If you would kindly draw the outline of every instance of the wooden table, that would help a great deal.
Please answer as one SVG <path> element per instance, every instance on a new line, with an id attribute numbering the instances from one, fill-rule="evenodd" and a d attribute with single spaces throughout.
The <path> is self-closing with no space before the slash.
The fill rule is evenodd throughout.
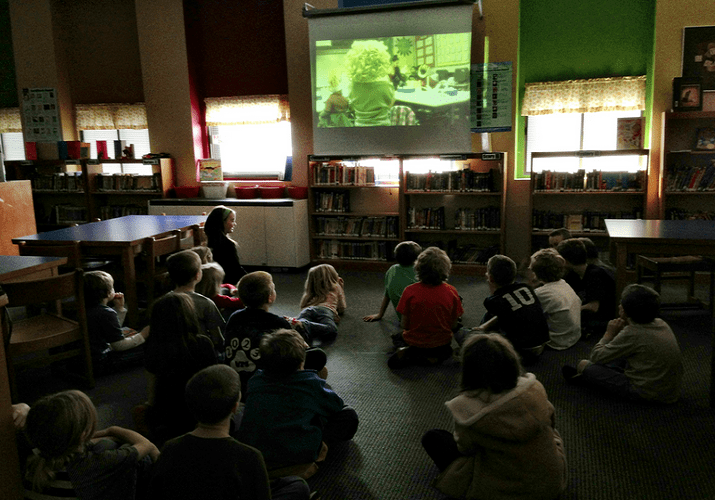
<path id="1" fill-rule="evenodd" d="M 142 251 L 142 244 L 146 238 L 161 236 L 175 230 L 186 231 L 195 225 L 205 223 L 206 216 L 133 215 L 80 225 L 11 239 L 16 245 L 20 242 L 50 244 L 54 242 L 59 244 L 71 241 L 79 241 L 83 256 L 112 257 L 120 257 L 124 276 L 128 326 L 138 327 L 138 298 L 137 294 L 134 257 Z"/>
<path id="2" fill-rule="evenodd" d="M 645 220 L 605 219 L 605 225 L 610 238 L 611 258 L 616 266 L 616 296 L 620 299 L 622 291 L 627 284 L 626 275 L 627 254 L 664 255 L 696 255 L 715 256 L 715 221 L 701 220 Z M 710 396 L 710 406 L 715 408 L 715 328 L 712 342 Z"/>
<path id="3" fill-rule="evenodd" d="M 4 343 L 0 341 L 0 386 L 0 454 L 3 458 L 0 462 L 0 475 L 3 479 L 0 489 L 0 498 L 21 498 L 21 481 L 20 466 L 15 437 L 15 431 L 12 418 L 11 398 L 4 347 Z M 63 257 L 40 257 L 9 255 L 0 255 L 0 284 L 21 279 L 30 279 L 55 274 L 59 266 L 66 263 L 67 259 Z M 0 300 L 0 307 L 6 305 L 7 300 Z"/>

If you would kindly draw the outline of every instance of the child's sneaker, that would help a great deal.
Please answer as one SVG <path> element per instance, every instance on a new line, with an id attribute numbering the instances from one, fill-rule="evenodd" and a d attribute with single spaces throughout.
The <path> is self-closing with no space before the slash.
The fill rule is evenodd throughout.
<path id="1" fill-rule="evenodd" d="M 302 321 L 297 318 L 287 316 L 283 316 L 290 324 L 292 329 L 296 330 L 300 334 L 305 337 L 307 333 L 305 326 Z"/>
<path id="2" fill-rule="evenodd" d="M 407 347 L 408 345 L 405 341 L 403 337 L 401 332 L 391 335 L 391 339 L 394 346 L 397 348 Z"/>

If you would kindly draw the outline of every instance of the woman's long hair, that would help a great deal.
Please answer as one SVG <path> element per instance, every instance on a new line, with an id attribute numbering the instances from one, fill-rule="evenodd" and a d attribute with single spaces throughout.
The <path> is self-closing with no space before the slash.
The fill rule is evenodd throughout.
<path id="1" fill-rule="evenodd" d="M 215 248 L 224 237 L 232 241 L 234 241 L 224 232 L 225 221 L 231 213 L 236 213 L 228 207 L 220 205 L 213 208 L 209 214 L 204 225 L 204 233 L 206 234 L 208 246 L 211 248 Z"/>

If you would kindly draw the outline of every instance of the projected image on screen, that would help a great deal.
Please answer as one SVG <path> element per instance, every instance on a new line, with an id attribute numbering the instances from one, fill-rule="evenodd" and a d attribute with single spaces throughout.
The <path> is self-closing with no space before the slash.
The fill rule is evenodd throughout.
<path id="1" fill-rule="evenodd" d="M 471 32 L 363 39 L 315 40 L 314 94 L 314 119 L 318 128 L 375 127 L 447 127 L 468 118 L 470 101 L 469 78 Z"/>

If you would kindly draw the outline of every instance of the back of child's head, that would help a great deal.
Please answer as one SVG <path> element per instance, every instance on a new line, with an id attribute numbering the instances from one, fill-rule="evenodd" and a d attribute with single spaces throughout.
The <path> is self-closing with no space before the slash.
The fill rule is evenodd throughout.
<path id="1" fill-rule="evenodd" d="M 186 340 L 195 337 L 199 332 L 199 322 L 193 300 L 187 293 L 169 292 L 156 300 L 151 306 L 150 321 L 150 335 L 152 342 L 156 341 L 172 343 L 180 339 Z"/>
<path id="2" fill-rule="evenodd" d="M 202 265 L 213 261 L 213 257 L 212 250 L 208 246 L 202 245 L 201 245 L 190 248 L 193 251 L 200 257 Z"/>
<path id="3" fill-rule="evenodd" d="M 646 324 L 651 322 L 659 316 L 660 298 L 659 294 L 653 288 L 638 284 L 630 284 L 624 288 L 621 297 L 621 305 L 626 315 L 633 323 L 642 324 Z"/>
<path id="4" fill-rule="evenodd" d="M 195 287 L 195 292 L 205 296 L 211 298 L 219 294 L 225 273 L 220 264 L 213 262 L 202 264 L 201 268 L 202 272 L 202 277 Z"/>
<path id="5" fill-rule="evenodd" d="M 576 266 L 586 264 L 587 260 L 587 253 L 585 245 L 579 238 L 571 238 L 560 242 L 557 247 L 557 250 L 562 257 L 570 264 Z"/>
<path id="6" fill-rule="evenodd" d="M 487 390 L 492 393 L 496 394 L 515 388 L 523 369 L 519 357 L 512 345 L 506 338 L 496 332 L 487 334 L 474 334 L 468 337 L 461 349 L 462 374 L 461 387 L 462 391 L 481 390 Z"/>
<path id="7" fill-rule="evenodd" d="M 515 262 L 510 258 L 504 255 L 498 254 L 490 258 L 487 263 L 487 272 L 496 286 L 498 287 L 502 287 L 513 283 L 517 274 L 517 267 Z"/>
<path id="8" fill-rule="evenodd" d="M 282 378 L 290 375 L 300 369 L 301 364 L 305 361 L 305 351 L 306 347 L 304 339 L 294 330 L 288 329 L 279 329 L 274 332 L 264 335 L 260 342 L 261 365 L 264 371 L 271 376 Z"/>
<path id="9" fill-rule="evenodd" d="M 304 307 L 311 302 L 318 301 L 325 299 L 328 293 L 334 289 L 339 279 L 339 275 L 333 266 L 329 264 L 320 264 L 309 269 L 304 286 L 304 292 L 299 306 Z"/>
<path id="10" fill-rule="evenodd" d="M 207 367 L 196 373 L 188 382 L 185 389 L 185 400 L 188 408 L 198 422 L 202 424 L 217 424 L 233 413 L 241 396 L 241 386 L 239 374 L 231 367 L 219 364 Z"/>
<path id="11" fill-rule="evenodd" d="M 97 422 L 96 409 L 87 395 L 78 390 L 70 390 L 43 397 L 32 406 L 27 416 L 26 425 L 26 434 L 31 444 L 39 450 L 39 454 L 32 457 L 28 465 L 27 476 L 31 481 L 35 489 L 39 490 L 54 477 L 53 472 L 63 468 L 73 454 L 83 452 L 85 446 L 95 433 Z"/>
<path id="12" fill-rule="evenodd" d="M 417 277 L 422 283 L 430 285 L 438 285 L 444 282 L 448 279 L 451 269 L 451 261 L 445 252 L 439 248 L 432 246 L 422 251 L 418 256 L 415 265 L 415 272 Z"/>
<path id="13" fill-rule="evenodd" d="M 563 275 L 565 262 L 563 257 L 559 254 L 557 250 L 552 248 L 546 248 L 535 252 L 531 257 L 531 261 L 530 268 L 539 280 L 547 283 L 557 281 L 561 279 Z"/>
<path id="14" fill-rule="evenodd" d="M 554 230 L 549 233 L 548 236 L 549 247 L 556 248 L 560 242 L 568 239 L 573 238 L 569 230 L 563 227 Z"/>
<path id="15" fill-rule="evenodd" d="M 96 270 L 98 271 L 89 271 L 84 273 L 84 290 L 85 302 L 88 307 L 92 307 L 101 304 L 102 300 L 109 297 L 114 285 L 114 279 L 108 272 Z"/>
<path id="16" fill-rule="evenodd" d="M 184 250 L 173 254 L 168 257 L 166 263 L 168 272 L 171 279 L 175 286 L 184 286 L 190 284 L 201 270 L 201 260 L 197 253 L 191 250 Z"/>
<path id="17" fill-rule="evenodd" d="M 398 264 L 402 266 L 412 266 L 423 249 L 420 245 L 413 241 L 402 241 L 394 248 L 394 255 Z"/>
<path id="18" fill-rule="evenodd" d="M 273 284 L 272 276 L 268 273 L 264 271 L 256 271 L 247 274 L 242 277 L 238 284 L 238 295 L 242 302 L 248 307 L 259 308 L 269 302 L 271 294 L 273 290 L 272 284 Z"/>
<path id="19" fill-rule="evenodd" d="M 586 237 L 579 237 L 578 239 L 584 244 L 586 251 L 587 259 L 599 259 L 599 253 L 598 248 L 595 244 L 590 238 Z"/>

